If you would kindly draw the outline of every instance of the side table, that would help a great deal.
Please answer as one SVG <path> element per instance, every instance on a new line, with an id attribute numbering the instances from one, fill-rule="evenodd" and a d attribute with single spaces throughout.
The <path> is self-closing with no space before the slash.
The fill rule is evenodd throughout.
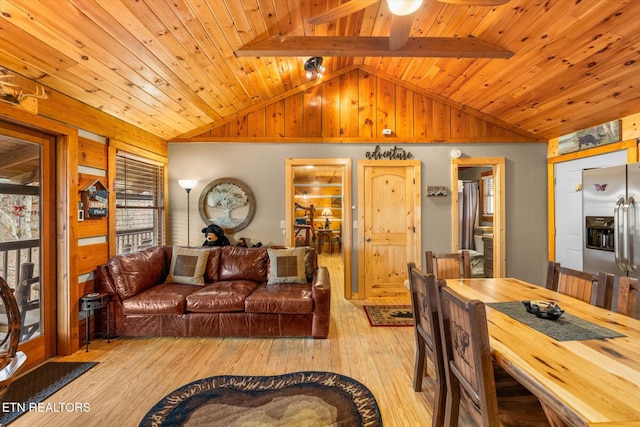
<path id="1" fill-rule="evenodd" d="M 110 343 L 110 332 L 109 327 L 110 321 L 109 304 L 110 294 L 105 292 L 101 293 L 92 293 L 85 295 L 80 298 L 80 309 L 86 313 L 86 335 L 85 339 L 86 347 L 86 352 L 88 352 L 90 341 L 90 330 L 89 325 L 90 315 L 97 309 L 107 308 L 107 342 Z"/>

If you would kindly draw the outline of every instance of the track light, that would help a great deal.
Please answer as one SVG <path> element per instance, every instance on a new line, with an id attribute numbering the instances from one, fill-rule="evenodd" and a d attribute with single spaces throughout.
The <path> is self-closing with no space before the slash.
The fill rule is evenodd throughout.
<path id="1" fill-rule="evenodd" d="M 304 69 L 307 71 L 306 75 L 309 79 L 314 77 L 314 74 L 318 78 L 322 77 L 325 70 L 325 66 L 322 66 L 323 61 L 323 57 L 312 57 L 307 60 L 304 65 Z"/>

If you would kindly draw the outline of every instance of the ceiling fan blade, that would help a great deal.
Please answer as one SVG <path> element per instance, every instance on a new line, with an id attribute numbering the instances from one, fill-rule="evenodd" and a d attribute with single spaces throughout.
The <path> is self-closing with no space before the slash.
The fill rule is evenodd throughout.
<path id="1" fill-rule="evenodd" d="M 308 19 L 307 23 L 315 25 L 322 24 L 338 19 L 361 10 L 379 2 L 381 0 L 353 0 L 343 3 L 327 11 L 316 15 Z"/>
<path id="2" fill-rule="evenodd" d="M 403 16 L 393 15 L 392 16 L 389 42 L 391 50 L 397 50 L 403 47 L 408 41 L 414 16 L 413 14 Z"/>
<path id="3" fill-rule="evenodd" d="M 504 4 L 509 2 L 511 0 L 439 0 L 440 2 L 454 4 L 473 6 L 495 6 Z"/>

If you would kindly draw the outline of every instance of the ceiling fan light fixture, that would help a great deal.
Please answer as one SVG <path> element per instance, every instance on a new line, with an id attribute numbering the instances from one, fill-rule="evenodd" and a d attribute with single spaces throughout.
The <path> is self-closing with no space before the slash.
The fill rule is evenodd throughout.
<path id="1" fill-rule="evenodd" d="M 405 16 L 413 13 L 419 9 L 423 2 L 423 0 L 387 0 L 387 4 L 392 14 L 399 16 Z"/>
<path id="2" fill-rule="evenodd" d="M 326 68 L 322 65 L 323 59 L 322 57 L 313 57 L 305 61 L 304 68 L 307 72 L 306 74 L 307 78 L 311 78 L 315 75 L 317 78 L 321 78 Z"/>

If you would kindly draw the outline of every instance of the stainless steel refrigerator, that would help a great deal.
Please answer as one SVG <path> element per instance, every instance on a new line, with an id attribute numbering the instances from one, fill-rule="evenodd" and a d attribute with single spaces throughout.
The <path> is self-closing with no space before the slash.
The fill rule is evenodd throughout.
<path id="1" fill-rule="evenodd" d="M 640 163 L 584 170 L 582 175 L 583 217 L 584 232 L 583 269 L 590 273 L 606 272 L 615 274 L 617 278 L 614 294 L 614 309 L 617 302 L 617 286 L 619 277 L 626 275 L 640 278 L 640 231 L 639 227 L 640 179 Z"/>

